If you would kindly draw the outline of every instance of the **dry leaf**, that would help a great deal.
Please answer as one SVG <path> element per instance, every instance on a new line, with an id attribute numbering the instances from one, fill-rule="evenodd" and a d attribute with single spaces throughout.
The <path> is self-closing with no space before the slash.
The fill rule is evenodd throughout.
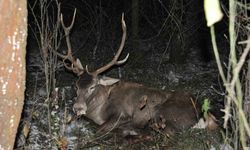
<path id="1" fill-rule="evenodd" d="M 24 125 L 22 131 L 22 132 L 25 137 L 26 138 L 27 138 L 30 130 L 30 123 L 26 121 L 25 120 Z"/>

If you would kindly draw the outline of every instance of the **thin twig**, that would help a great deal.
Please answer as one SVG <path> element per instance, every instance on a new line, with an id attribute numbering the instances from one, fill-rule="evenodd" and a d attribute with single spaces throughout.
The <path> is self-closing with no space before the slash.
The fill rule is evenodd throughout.
<path id="1" fill-rule="evenodd" d="M 250 50 L 250 37 L 249 35 L 247 42 L 248 42 L 247 45 L 244 50 L 239 60 L 239 61 L 234 69 L 234 74 L 235 74 L 231 82 L 231 86 L 234 87 L 237 80 L 242 67 L 244 64 L 247 56 Z"/>

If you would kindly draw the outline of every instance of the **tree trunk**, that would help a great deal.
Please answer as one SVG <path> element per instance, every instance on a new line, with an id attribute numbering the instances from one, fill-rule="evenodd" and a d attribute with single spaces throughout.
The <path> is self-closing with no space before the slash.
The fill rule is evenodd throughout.
<path id="1" fill-rule="evenodd" d="M 12 150 L 14 143 L 16 135 L 17 129 L 19 123 L 24 102 L 25 78 L 26 68 L 25 59 L 26 42 L 27 34 L 27 4 L 26 0 L 2 0 L 0 3 L 0 20 L 1 24 L 0 33 L 0 52 L 1 56 L 0 63 L 0 149 L 8 150 Z"/>

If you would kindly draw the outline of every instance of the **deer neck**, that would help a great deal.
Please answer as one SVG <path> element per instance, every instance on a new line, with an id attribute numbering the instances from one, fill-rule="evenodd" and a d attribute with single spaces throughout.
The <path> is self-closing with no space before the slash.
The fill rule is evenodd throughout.
<path id="1" fill-rule="evenodd" d="M 101 125 L 102 124 L 106 121 L 106 117 L 104 116 L 105 110 L 106 105 L 108 101 L 108 99 L 110 92 L 111 91 L 113 86 L 108 86 L 98 85 L 97 90 L 88 98 L 90 99 L 88 103 L 87 104 L 88 109 L 87 110 L 86 117 L 87 117 L 92 120 L 97 124 Z"/>

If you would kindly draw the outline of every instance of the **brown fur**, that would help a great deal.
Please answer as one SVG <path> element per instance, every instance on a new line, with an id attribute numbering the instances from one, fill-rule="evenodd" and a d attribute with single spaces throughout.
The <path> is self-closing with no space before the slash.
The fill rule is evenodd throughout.
<path id="1" fill-rule="evenodd" d="M 182 92 L 172 92 L 170 98 L 163 104 L 156 107 L 157 112 L 154 119 L 156 119 L 155 121 L 156 123 L 163 119 L 164 119 L 165 126 L 164 131 L 169 134 L 173 134 L 177 131 L 181 131 L 182 129 L 189 128 L 195 124 L 198 120 L 198 116 L 200 112 L 200 110 L 196 103 L 195 99 L 193 97 L 190 93 Z"/>
<path id="2" fill-rule="evenodd" d="M 108 86 L 101 85 L 93 81 L 98 81 L 98 79 L 88 82 L 82 79 L 78 81 L 85 81 L 85 83 L 89 83 L 89 85 L 85 85 L 84 88 L 78 85 L 78 98 L 74 106 L 75 107 L 83 104 L 81 103 L 86 103 L 87 109 L 85 116 L 92 120 L 97 124 L 101 125 L 99 132 L 106 132 L 113 129 L 118 128 L 122 129 L 125 134 L 138 134 L 136 129 L 142 129 L 151 124 L 155 125 L 156 128 L 158 124 L 165 125 L 161 127 L 168 133 L 173 133 L 182 129 L 192 126 L 197 120 L 195 109 L 191 100 L 192 95 L 188 93 L 182 92 L 168 92 L 151 88 L 145 86 L 140 84 L 121 81 Z M 92 88 L 94 88 L 93 92 L 89 94 L 85 94 Z"/>

